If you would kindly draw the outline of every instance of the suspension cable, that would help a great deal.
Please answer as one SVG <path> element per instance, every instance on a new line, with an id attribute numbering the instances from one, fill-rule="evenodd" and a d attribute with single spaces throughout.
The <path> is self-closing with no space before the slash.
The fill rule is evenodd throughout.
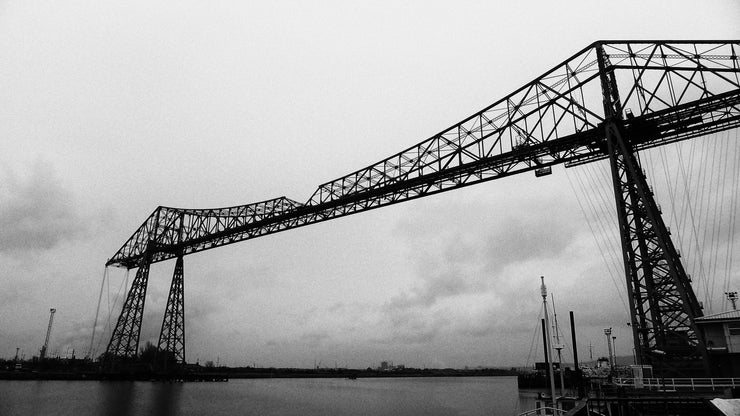
<path id="1" fill-rule="evenodd" d="M 740 145 L 738 145 L 738 133 L 740 129 L 734 129 L 735 135 L 733 142 L 735 145 L 733 172 L 731 178 L 733 178 L 733 187 L 731 195 L 730 208 L 730 220 L 727 228 L 728 242 L 727 254 L 725 260 L 725 277 L 723 286 L 724 292 L 730 291 L 731 270 L 733 267 L 733 261 L 735 232 L 737 213 L 738 196 L 740 188 L 740 157 Z M 726 307 L 727 299 L 723 297 L 725 304 L 722 305 Z"/>
<path id="2" fill-rule="evenodd" d="M 99 296 L 97 304 L 95 317 L 93 325 L 91 338 L 89 347 L 87 353 L 87 357 L 93 359 L 93 348 L 96 330 L 97 326 L 103 291 L 107 278 L 108 272 L 108 268 L 106 265 L 104 268 L 103 276 L 100 289 Z"/>
<path id="3" fill-rule="evenodd" d="M 629 311 L 628 307 L 622 294 L 620 288 L 621 287 L 617 282 L 615 275 L 610 266 L 613 265 L 607 259 L 604 248 L 597 237 L 597 234 L 593 227 L 585 209 L 579 197 L 579 192 L 576 190 L 566 170 L 566 177 L 573 192 L 589 229 L 598 249 L 612 281 L 615 286 L 618 295 L 624 306 L 626 311 Z M 576 179 L 578 180 L 581 190 L 581 194 L 586 195 L 586 199 L 589 203 L 588 193 L 583 189 L 583 185 L 580 181 L 580 177 L 576 174 Z M 594 210 L 593 206 L 590 206 L 592 213 Z"/>

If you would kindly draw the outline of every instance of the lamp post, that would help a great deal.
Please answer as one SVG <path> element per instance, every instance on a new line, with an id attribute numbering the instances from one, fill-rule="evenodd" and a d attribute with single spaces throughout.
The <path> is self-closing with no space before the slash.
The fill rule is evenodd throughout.
<path id="1" fill-rule="evenodd" d="M 610 337 L 612 333 L 612 329 L 611 327 L 609 328 L 605 328 L 604 331 L 605 336 L 608 349 L 608 356 L 610 364 L 610 368 L 613 372 L 614 366 L 612 354 L 612 346 Z"/>
<path id="2" fill-rule="evenodd" d="M 614 366 L 616 369 L 616 360 L 617 356 L 616 349 L 616 336 L 612 336 L 612 347 L 614 359 Z"/>
<path id="3" fill-rule="evenodd" d="M 738 292 L 734 291 L 730 292 L 725 292 L 725 294 L 732 305 L 732 309 L 734 310 L 738 309 L 736 307 L 736 303 L 738 299 Z"/>

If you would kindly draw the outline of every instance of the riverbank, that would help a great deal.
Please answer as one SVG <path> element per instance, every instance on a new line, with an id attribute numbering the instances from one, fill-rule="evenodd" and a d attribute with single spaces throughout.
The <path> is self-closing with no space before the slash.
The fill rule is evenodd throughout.
<path id="1" fill-rule="evenodd" d="M 218 367 L 205 367 L 197 365 L 188 365 L 175 371 L 167 372 L 157 371 L 141 366 L 127 368 L 120 371 L 103 371 L 97 363 L 88 363 L 66 368 L 23 368 L 16 370 L 0 370 L 0 380 L 107 380 L 111 379 L 122 380 L 164 380 L 168 379 L 186 381 L 222 381 L 230 379 L 298 378 L 343 378 L 347 379 L 392 377 L 396 378 L 415 377 L 484 377 L 517 376 L 518 372 L 502 369 L 416 369 L 412 368 L 396 369 L 390 371 L 370 369 L 348 369 L 342 368 L 330 369 L 322 368 L 310 369 L 288 368 Z"/>

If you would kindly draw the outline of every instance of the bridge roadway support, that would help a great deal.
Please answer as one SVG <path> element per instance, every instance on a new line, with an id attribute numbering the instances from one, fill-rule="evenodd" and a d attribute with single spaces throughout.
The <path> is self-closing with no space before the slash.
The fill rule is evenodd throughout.
<path id="1" fill-rule="evenodd" d="M 111 360 L 131 359 L 137 357 L 144 306 L 149 274 L 150 265 L 148 256 L 144 256 L 140 262 L 135 278 L 129 291 L 106 351 L 106 359 Z"/>
<path id="2" fill-rule="evenodd" d="M 181 254 L 177 258 L 170 289 L 158 343 L 158 354 L 164 354 L 163 359 L 165 363 L 174 362 L 178 364 L 185 364 L 185 341 L 184 306 L 184 285 L 183 258 Z"/>
<path id="3" fill-rule="evenodd" d="M 597 59 L 599 67 L 605 120 L 602 124 L 612 176 L 628 294 L 635 353 L 641 364 L 650 365 L 663 376 L 709 376 L 709 360 L 702 335 L 695 323 L 695 319 L 703 314 L 671 238 L 631 143 L 642 138 L 640 130 L 626 131 L 622 117 L 623 111 L 615 74 L 602 45 L 597 47 Z"/>
<path id="4" fill-rule="evenodd" d="M 110 362 L 133 360 L 138 356 L 138 352 L 143 314 L 150 267 L 149 258 L 145 256 L 140 263 L 135 278 L 129 291 L 106 351 L 106 360 Z M 178 255 L 173 275 L 157 347 L 158 356 L 156 360 L 166 366 L 173 363 L 180 365 L 185 364 L 184 284 L 184 276 L 183 257 Z"/>
<path id="5" fill-rule="evenodd" d="M 605 125 L 615 195 L 630 309 L 633 338 L 640 364 L 652 364 L 655 370 L 669 376 L 687 376 L 708 375 L 709 361 L 703 338 L 695 323 L 695 318 L 702 316 L 701 307 L 690 285 L 690 280 L 684 269 L 644 174 L 635 155 L 617 122 L 611 121 Z"/>

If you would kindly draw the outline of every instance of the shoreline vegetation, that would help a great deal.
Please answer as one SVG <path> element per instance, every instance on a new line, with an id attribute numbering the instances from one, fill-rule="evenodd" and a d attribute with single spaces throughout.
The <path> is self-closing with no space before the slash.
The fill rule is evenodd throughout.
<path id="1" fill-rule="evenodd" d="M 127 363 L 110 366 L 97 362 L 78 360 L 49 360 L 19 363 L 9 361 L 0 366 L 0 380 L 168 380 L 191 381 L 224 381 L 241 378 L 253 379 L 270 378 L 345 378 L 350 379 L 388 377 L 481 377 L 518 376 L 520 373 L 514 369 L 483 368 L 466 369 L 438 368 L 395 368 L 391 370 L 335 368 L 260 368 L 250 367 L 202 366 L 198 364 L 190 364 L 183 366 L 174 366 L 168 371 L 141 363 Z"/>

